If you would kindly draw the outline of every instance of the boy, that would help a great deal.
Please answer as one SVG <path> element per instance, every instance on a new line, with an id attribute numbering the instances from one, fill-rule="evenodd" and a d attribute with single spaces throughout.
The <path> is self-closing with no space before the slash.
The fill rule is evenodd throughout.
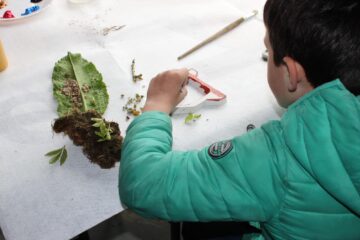
<path id="1" fill-rule="evenodd" d="M 188 71 L 183 69 L 165 72 L 154 78 L 150 85 L 143 115 L 134 120 L 128 129 L 122 152 L 119 189 L 122 202 L 141 215 L 176 221 L 260 221 L 263 236 L 268 239 L 360 239 L 360 96 L 360 7 L 360 2 L 356 0 L 268 0 L 264 9 L 264 19 L 267 30 L 265 44 L 269 51 L 268 70 L 269 85 L 279 104 L 288 109 L 280 121 L 272 121 L 246 134 L 227 141 L 216 143 L 200 151 L 180 152 L 172 151 L 171 120 L 168 115 L 184 96 Z"/>

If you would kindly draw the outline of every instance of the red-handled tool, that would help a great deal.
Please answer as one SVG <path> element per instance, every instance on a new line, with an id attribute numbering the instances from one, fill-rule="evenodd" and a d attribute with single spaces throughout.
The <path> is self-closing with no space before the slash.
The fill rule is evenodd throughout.
<path id="1" fill-rule="evenodd" d="M 204 91 L 205 95 L 202 97 L 190 103 L 184 103 L 184 101 L 179 104 L 178 105 L 173 112 L 173 114 L 182 114 L 193 113 L 195 112 L 203 106 L 206 105 L 216 105 L 225 103 L 226 99 L 226 95 L 220 91 L 211 86 L 198 78 L 197 75 L 191 74 L 189 74 L 189 80 L 191 80 L 199 84 L 199 88 L 200 88 Z"/>

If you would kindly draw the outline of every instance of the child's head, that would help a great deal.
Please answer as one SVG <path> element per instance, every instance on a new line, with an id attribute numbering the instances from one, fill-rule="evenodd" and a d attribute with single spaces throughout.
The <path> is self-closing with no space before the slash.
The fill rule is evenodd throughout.
<path id="1" fill-rule="evenodd" d="M 265 41 L 269 50 L 268 81 L 280 105 L 286 107 L 310 90 L 322 84 L 339 78 L 348 90 L 356 95 L 360 95 L 360 0 L 267 0 L 264 10 L 264 20 L 267 30 Z M 275 81 L 286 81 L 282 85 Z"/>

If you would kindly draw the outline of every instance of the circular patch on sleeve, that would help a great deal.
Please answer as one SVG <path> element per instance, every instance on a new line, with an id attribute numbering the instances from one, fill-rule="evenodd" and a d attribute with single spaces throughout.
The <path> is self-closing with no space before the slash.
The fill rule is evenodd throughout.
<path id="1" fill-rule="evenodd" d="M 216 160 L 224 157 L 233 149 L 233 145 L 231 140 L 227 140 L 229 141 L 224 141 L 215 143 L 211 145 L 208 149 L 208 153 L 212 159 Z"/>

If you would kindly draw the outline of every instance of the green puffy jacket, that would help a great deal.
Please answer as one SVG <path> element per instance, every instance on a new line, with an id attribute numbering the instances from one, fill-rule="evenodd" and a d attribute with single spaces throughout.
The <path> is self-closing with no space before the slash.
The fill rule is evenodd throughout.
<path id="1" fill-rule="evenodd" d="M 291 105 L 280 121 L 272 121 L 255 130 L 231 140 L 217 143 L 198 151 L 181 152 L 172 150 L 172 126 L 170 117 L 160 112 L 147 112 L 133 121 L 127 130 L 127 134 L 123 145 L 120 171 L 119 188 L 121 200 L 126 206 L 143 216 L 175 221 L 259 221 L 265 238 L 270 239 L 360 239 L 360 97 L 356 97 L 346 90 L 338 79 L 315 89 Z"/>

